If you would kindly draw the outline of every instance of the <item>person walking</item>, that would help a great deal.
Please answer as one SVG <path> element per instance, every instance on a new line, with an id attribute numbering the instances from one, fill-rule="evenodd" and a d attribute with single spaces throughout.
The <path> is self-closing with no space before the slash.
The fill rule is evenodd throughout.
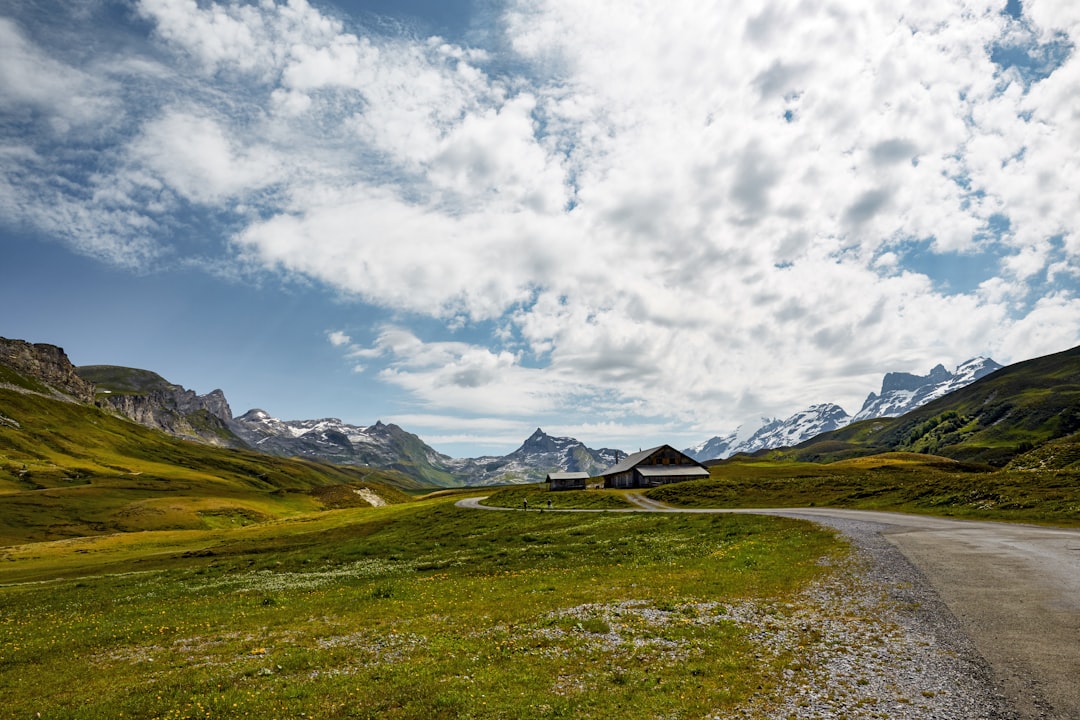
<path id="1" fill-rule="evenodd" d="M 527 511 L 528 507 L 528 503 L 527 498 L 525 499 L 523 499 L 523 510 Z"/>

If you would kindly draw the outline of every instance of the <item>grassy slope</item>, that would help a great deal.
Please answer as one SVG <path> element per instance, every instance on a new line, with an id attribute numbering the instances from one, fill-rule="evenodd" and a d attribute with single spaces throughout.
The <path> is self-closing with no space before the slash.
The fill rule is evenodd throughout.
<path id="1" fill-rule="evenodd" d="M 781 460 L 737 458 L 711 467 L 711 479 L 676 484 L 648 491 L 649 496 L 674 505 L 692 507 L 793 507 L 814 505 L 914 512 L 961 517 L 1080 526 L 1080 469 L 997 469 L 924 454 L 891 453 L 824 464 Z M 1069 457 L 1076 443 L 1044 446 L 1062 448 L 1058 455 Z"/>
<path id="2" fill-rule="evenodd" d="M 0 545 L 119 531 L 204 528 L 219 525 L 245 524 L 324 507 L 311 491 L 322 486 L 377 482 L 387 495 L 394 492 L 388 485 L 411 488 L 419 485 L 400 474 L 355 467 L 337 467 L 301 460 L 272 457 L 252 452 L 222 449 L 180 440 L 89 407 L 0 387 L 0 450 Z"/>
<path id="3" fill-rule="evenodd" d="M 803 584 L 830 571 L 819 559 L 842 551 L 832 535 L 805 523 L 770 518 L 487 512 L 456 509 L 447 498 L 372 509 L 342 509 L 257 526 L 211 531 L 148 532 L 27 545 L 2 551 L 0 590 L 0 694 L 11 717 L 75 718 L 338 717 L 385 718 L 704 717 L 774 691 L 790 658 L 759 645 L 760 629 L 731 622 L 719 601 L 794 612 Z M 819 641 L 809 629 L 792 641 L 792 648 Z"/>
<path id="4" fill-rule="evenodd" d="M 1080 431 L 1080 352 L 1079 348 L 1011 365 L 899 418 L 882 418 L 860 422 L 820 436 L 780 454 L 789 459 L 823 462 L 889 451 L 901 451 L 934 454 L 961 460 L 1003 466 L 1015 457 L 1052 440 Z"/>
<path id="5" fill-rule="evenodd" d="M 175 386 L 156 373 L 151 371 L 110 365 L 97 365 L 93 366 L 83 366 L 76 368 L 77 373 L 86 381 L 94 383 L 99 392 L 108 391 L 114 394 L 146 394 L 155 390 L 165 390 Z"/>

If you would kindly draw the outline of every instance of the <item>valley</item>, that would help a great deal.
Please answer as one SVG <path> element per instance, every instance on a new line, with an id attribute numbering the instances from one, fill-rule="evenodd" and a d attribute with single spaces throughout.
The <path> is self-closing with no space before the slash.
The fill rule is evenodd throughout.
<path id="1" fill-rule="evenodd" d="M 1036 717 L 1072 702 L 1048 685 L 1026 695 L 1019 690 L 1035 671 L 993 649 L 1002 619 L 957 591 L 958 583 L 979 587 L 974 577 L 946 566 L 934 542 L 962 543 L 933 524 L 957 518 L 1080 527 L 1080 436 L 1075 425 L 1080 389 L 1079 349 L 997 370 L 901 416 L 852 423 L 794 445 L 711 461 L 708 478 L 665 485 L 637 494 L 614 490 L 552 491 L 526 474 L 614 457 L 582 455 L 578 441 L 536 431 L 514 455 L 484 460 L 494 473 L 512 470 L 514 482 L 449 488 L 451 476 L 418 477 L 414 460 L 427 452 L 402 429 L 383 424 L 353 430 L 331 422 L 282 423 L 262 414 L 249 416 L 287 449 L 287 438 L 354 449 L 381 432 L 421 454 L 384 457 L 380 467 L 258 451 L 231 428 L 227 406 L 163 386 L 159 378 L 111 369 L 114 395 L 155 388 L 157 401 L 86 402 L 88 390 L 53 352 L 34 370 L 0 364 L 0 687 L 14 715 L 60 718 L 359 717 L 717 717 L 818 717 L 823 708 L 853 718 L 963 717 L 964 707 L 978 707 L 991 718 Z M 913 512 L 883 536 L 879 520 L 844 515 L 857 510 Z M 132 421 L 123 408 L 148 411 L 159 428 Z M 186 428 L 208 430 L 222 442 L 182 436 Z M 486 505 L 515 512 L 478 512 L 477 497 Z M 918 569 L 887 550 L 899 546 Z"/>

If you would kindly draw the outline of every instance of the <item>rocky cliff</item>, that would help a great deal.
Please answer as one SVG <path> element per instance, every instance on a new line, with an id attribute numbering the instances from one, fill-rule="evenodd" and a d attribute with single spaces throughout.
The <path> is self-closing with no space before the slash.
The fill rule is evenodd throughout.
<path id="1" fill-rule="evenodd" d="M 48 386 L 45 391 L 55 390 L 55 394 L 62 394 L 77 401 L 93 403 L 95 395 L 95 388 L 93 384 L 79 376 L 74 365 L 70 361 L 62 348 L 53 345 L 0 338 L 0 364 L 6 365 L 22 375 L 36 380 Z"/>
<path id="2" fill-rule="evenodd" d="M 92 381 L 97 388 L 96 404 L 100 407 L 116 412 L 142 425 L 162 430 L 172 435 L 226 447 L 243 447 L 247 445 L 231 430 L 232 412 L 223 392 L 219 389 L 203 395 L 170 382 L 153 372 L 124 367 L 99 365 L 78 367 L 77 371 L 84 380 Z"/>

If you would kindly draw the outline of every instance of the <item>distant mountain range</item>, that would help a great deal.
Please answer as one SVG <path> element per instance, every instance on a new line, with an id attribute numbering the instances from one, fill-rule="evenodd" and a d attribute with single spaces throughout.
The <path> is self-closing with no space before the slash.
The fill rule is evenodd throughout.
<path id="1" fill-rule="evenodd" d="M 774 451 L 777 457 L 803 461 L 826 462 L 887 452 L 909 452 L 939 455 L 956 460 L 1021 470 L 1080 468 L 1080 346 L 1069 350 L 1009 365 L 899 416 L 866 419 L 814 437 L 788 449 Z"/>
<path id="2" fill-rule="evenodd" d="M 395 470 L 440 486 L 542 482 L 548 472 L 564 470 L 598 473 L 626 455 L 622 451 L 609 449 L 592 450 L 576 439 L 550 436 L 538 428 L 516 451 L 504 456 L 456 459 L 435 451 L 418 437 L 393 424 L 376 423 L 368 427 L 353 426 L 335 418 L 315 420 L 285 421 L 272 417 L 266 411 L 254 409 L 232 420 L 229 425 L 233 432 L 251 447 L 274 455 L 310 457 L 340 464 L 356 464 Z"/>
<path id="3" fill-rule="evenodd" d="M 474 458 L 451 458 L 431 448 L 417 436 L 393 424 L 378 422 L 369 426 L 354 426 L 334 418 L 286 421 L 255 408 L 235 418 L 224 395 L 219 389 L 202 396 L 173 383 L 150 371 L 112 366 L 73 367 L 60 348 L 0 338 L 0 370 L 6 365 L 42 383 L 41 389 L 66 400 L 88 403 L 172 435 L 226 448 L 253 449 L 273 456 L 290 457 L 397 472 L 429 487 L 538 482 L 550 471 L 585 471 L 595 476 L 627 455 L 618 449 L 591 449 L 574 438 L 549 436 L 538 428 L 518 449 L 506 455 Z M 867 419 L 910 415 L 914 410 L 952 396 L 1003 367 L 989 358 L 974 358 L 950 373 L 940 364 L 924 376 L 902 373 L 886 373 L 879 393 L 870 393 L 858 414 L 850 417 L 840 406 L 828 403 L 815 405 L 784 420 L 768 419 L 751 435 L 741 440 L 738 431 L 715 437 L 684 452 L 699 460 L 722 459 L 737 453 L 753 453 L 776 448 L 804 447 L 810 439 L 830 436 L 851 427 L 863 427 Z"/>
<path id="4" fill-rule="evenodd" d="M 884 376 L 880 393 L 870 393 L 859 412 L 852 416 L 838 405 L 830 403 L 814 405 L 783 420 L 766 418 L 758 429 L 747 438 L 740 440 L 738 430 L 714 437 L 696 446 L 685 449 L 685 453 L 700 461 L 726 458 L 739 453 L 751 454 L 762 450 L 795 446 L 820 434 L 840 429 L 854 422 L 879 417 L 898 417 L 936 399 L 955 391 L 1003 367 L 989 358 L 977 357 L 959 365 L 955 372 L 950 372 L 940 363 L 924 376 L 901 372 L 890 372 Z"/>

